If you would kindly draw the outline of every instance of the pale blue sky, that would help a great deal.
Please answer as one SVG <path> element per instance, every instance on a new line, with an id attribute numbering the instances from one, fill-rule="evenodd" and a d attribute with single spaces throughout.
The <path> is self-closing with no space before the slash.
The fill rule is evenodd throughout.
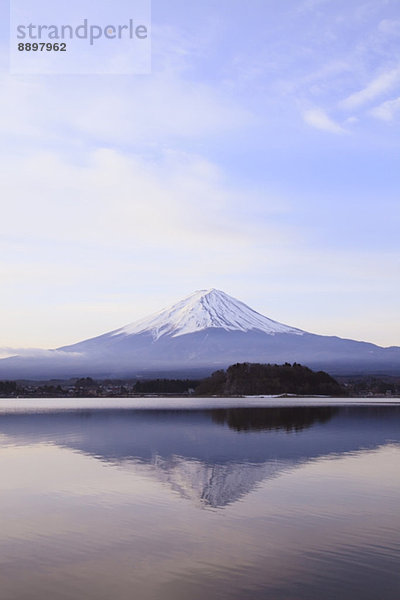
<path id="1" fill-rule="evenodd" d="M 5 1 L 1 5 L 2 52 L 0 90 L 2 217 L 0 224 L 0 274 L 1 280 L 0 347 L 56 347 L 116 328 L 201 288 L 217 287 L 237 297 L 271 318 L 317 333 L 362 339 L 385 345 L 400 345 L 399 299 L 400 247 L 400 8 L 398 0 L 219 0 L 195 2 L 172 0 L 153 0 L 153 72 L 147 76 L 10 76 L 7 71 L 8 15 Z"/>

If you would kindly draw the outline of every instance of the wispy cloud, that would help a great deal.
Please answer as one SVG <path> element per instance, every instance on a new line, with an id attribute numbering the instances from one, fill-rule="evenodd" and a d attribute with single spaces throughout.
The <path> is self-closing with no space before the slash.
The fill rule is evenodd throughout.
<path id="1" fill-rule="evenodd" d="M 308 110 L 303 113 L 303 118 L 306 123 L 311 126 L 317 129 L 331 133 L 338 134 L 343 134 L 348 132 L 326 114 L 322 109 L 317 108 L 313 108 Z"/>
<path id="2" fill-rule="evenodd" d="M 33 237 L 50 243 L 62 241 L 70 243 L 84 242 L 135 250 L 152 245 L 174 248 L 187 243 L 186 250 L 201 248 L 205 242 L 217 250 L 221 244 L 235 244 L 246 243 L 253 233 L 251 221 L 242 215 L 238 224 L 235 211 L 250 199 L 253 205 L 258 201 L 257 195 L 248 189 L 233 188 L 217 165 L 199 155 L 167 150 L 151 161 L 139 155 L 103 148 L 91 153 L 83 164 L 77 164 L 72 160 L 67 160 L 57 153 L 38 153 L 25 159 L 10 157 L 4 160 L 0 169 L 9 205 L 0 224 L 0 234 L 6 235 L 18 225 L 18 234 L 26 236 L 26 245 Z M 277 211 L 276 202 L 263 197 L 264 211 L 271 205 L 271 214 Z"/>
<path id="3" fill-rule="evenodd" d="M 349 110 L 358 108 L 391 90 L 400 82 L 400 67 L 386 71 L 382 73 L 371 81 L 362 89 L 350 95 L 340 102 L 339 106 L 344 109 Z"/>
<path id="4" fill-rule="evenodd" d="M 390 19 L 384 19 L 379 23 L 378 30 L 382 33 L 389 35 L 398 36 L 400 35 L 400 20 Z"/>
<path id="5" fill-rule="evenodd" d="M 102 79 L 93 79 L 91 84 L 83 89 L 72 86 L 68 88 L 60 87 L 56 80 L 22 80 L 3 75 L 0 82 L 2 90 L 0 98 L 0 128 L 4 134 L 15 140 L 16 133 L 26 139 L 31 138 L 41 145 L 57 143 L 57 137 L 62 137 L 64 146 L 68 141 L 75 144 L 77 139 L 103 144 L 146 145 L 179 140 L 183 143 L 187 139 L 213 137 L 246 127 L 253 120 L 250 112 L 240 106 L 233 100 L 204 83 L 198 82 L 194 83 L 183 80 L 176 74 L 161 73 L 139 83 L 120 79 L 112 86 L 107 86 Z M 62 111 L 52 110 L 53 103 L 63 107 Z"/>
<path id="6" fill-rule="evenodd" d="M 22 349 L 3 347 L 5 348 L 0 348 L 0 359 L 7 358 L 9 357 L 18 355 L 19 353 Z"/>
<path id="7" fill-rule="evenodd" d="M 375 117 L 382 120 L 387 121 L 391 121 L 400 110 L 400 96 L 398 98 L 391 100 L 385 102 L 378 106 L 377 106 L 370 110 L 370 114 Z"/>
<path id="8" fill-rule="evenodd" d="M 304 0 L 304 1 L 300 3 L 296 10 L 298 11 L 296 12 L 302 13 L 314 11 L 322 6 L 331 2 L 331 0 Z"/>
<path id="9" fill-rule="evenodd" d="M 9 358 L 15 356 L 20 356 L 29 358 L 36 357 L 46 358 L 47 357 L 61 357 L 71 359 L 81 356 L 81 353 L 75 352 L 66 352 L 59 350 L 51 350 L 39 348 L 14 348 L 4 347 L 0 349 L 0 360 L 4 358 Z"/>

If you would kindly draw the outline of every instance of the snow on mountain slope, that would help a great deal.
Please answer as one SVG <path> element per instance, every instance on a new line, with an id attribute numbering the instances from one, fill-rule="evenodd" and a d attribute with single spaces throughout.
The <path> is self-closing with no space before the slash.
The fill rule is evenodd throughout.
<path id="1" fill-rule="evenodd" d="M 198 291 L 174 305 L 148 317 L 116 330 L 54 350 L 0 359 L 0 379 L 42 379 L 87 376 L 108 378 L 117 377 L 133 377 L 143 373 L 162 374 L 174 372 L 176 376 L 189 370 L 201 370 L 206 373 L 240 362 L 278 363 L 297 362 L 313 368 L 322 369 L 335 374 L 340 373 L 373 372 L 398 374 L 400 370 L 400 348 L 381 348 L 373 344 L 329 336 L 316 335 L 274 321 L 260 314 L 241 302 L 219 290 L 212 289 Z"/>
<path id="2" fill-rule="evenodd" d="M 172 337 L 176 337 L 210 328 L 219 328 L 229 331 L 240 331 L 245 332 L 256 330 L 272 335 L 279 333 L 285 333 L 303 335 L 303 331 L 274 321 L 256 312 L 245 304 L 223 292 L 215 289 L 209 289 L 196 292 L 170 307 L 143 319 L 137 321 L 113 332 L 112 335 L 130 335 L 144 333 L 150 333 L 155 341 L 165 335 Z"/>

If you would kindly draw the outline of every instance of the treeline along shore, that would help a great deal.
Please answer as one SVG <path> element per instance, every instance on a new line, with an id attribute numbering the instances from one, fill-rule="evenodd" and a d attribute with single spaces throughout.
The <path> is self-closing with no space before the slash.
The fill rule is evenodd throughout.
<path id="1" fill-rule="evenodd" d="M 297 363 L 280 365 L 272 364 L 242 363 L 230 366 L 227 370 L 219 370 L 202 379 L 138 378 L 123 380 L 114 379 L 96 380 L 90 377 L 72 379 L 65 381 L 0 381 L 0 397 L 6 398 L 15 397 L 25 398 L 46 397 L 146 397 L 163 396 L 186 397 L 190 396 L 199 397 L 215 396 L 222 397 L 261 395 L 283 395 L 345 397 L 377 397 L 400 396 L 400 377 L 382 377 L 364 376 L 335 378 L 323 371 L 316 372 Z"/>

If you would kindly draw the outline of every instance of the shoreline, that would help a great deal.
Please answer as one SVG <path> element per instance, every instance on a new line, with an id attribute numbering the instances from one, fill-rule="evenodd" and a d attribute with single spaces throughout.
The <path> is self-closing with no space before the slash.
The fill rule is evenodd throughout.
<path id="1" fill-rule="evenodd" d="M 87 410 L 200 410 L 247 408 L 283 408 L 329 406 L 400 406 L 400 398 L 337 398 L 303 397 L 290 398 L 253 396 L 245 398 L 185 398 L 179 397 L 123 398 L 0 398 L 0 414 L 10 412 L 25 412 L 31 410 L 35 412 Z"/>

